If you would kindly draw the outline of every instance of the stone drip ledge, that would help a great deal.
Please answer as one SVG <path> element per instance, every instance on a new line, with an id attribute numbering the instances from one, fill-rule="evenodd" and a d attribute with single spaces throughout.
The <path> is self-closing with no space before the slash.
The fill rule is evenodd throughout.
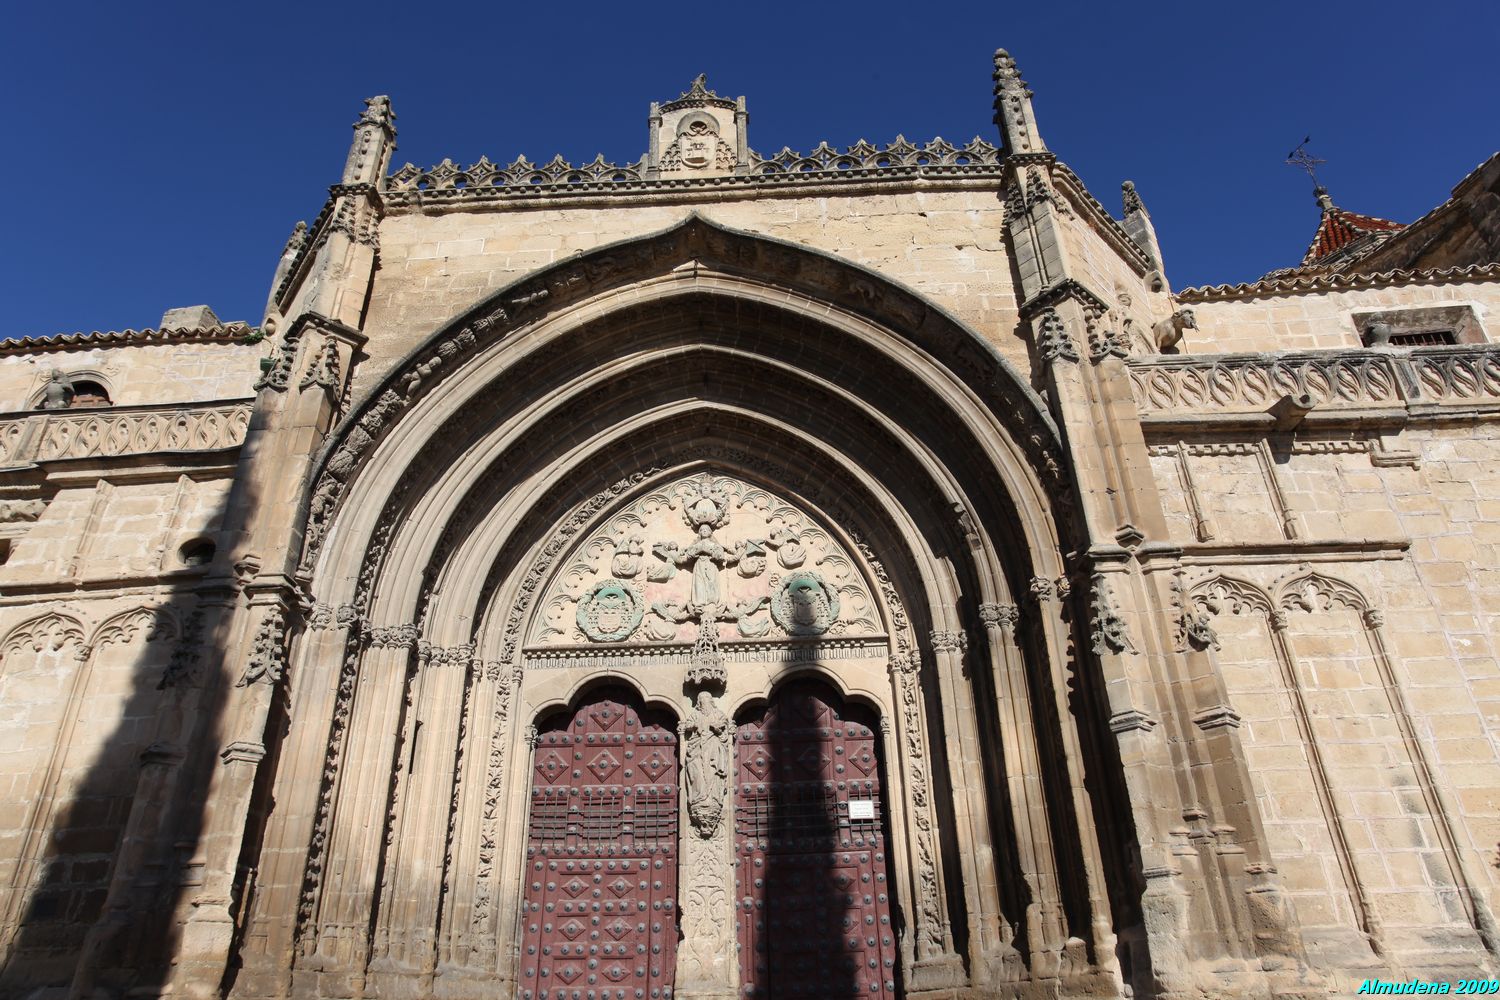
<path id="1" fill-rule="evenodd" d="M 1180 559 L 1183 566 L 1236 565 L 1278 565 L 1288 563 L 1329 563 L 1383 561 L 1398 561 L 1405 558 L 1411 546 L 1411 538 L 1371 539 L 1277 540 L 1256 542 L 1234 541 L 1187 542 L 1182 545 Z"/>

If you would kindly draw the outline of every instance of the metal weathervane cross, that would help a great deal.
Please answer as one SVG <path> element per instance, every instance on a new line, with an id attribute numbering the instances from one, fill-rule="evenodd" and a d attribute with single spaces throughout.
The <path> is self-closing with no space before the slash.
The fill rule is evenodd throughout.
<path id="1" fill-rule="evenodd" d="M 1299 145 L 1290 152 L 1284 162 L 1305 171 L 1313 181 L 1317 185 L 1316 168 L 1327 161 L 1314 156 L 1305 148 L 1310 141 L 1310 136 L 1306 136 Z"/>

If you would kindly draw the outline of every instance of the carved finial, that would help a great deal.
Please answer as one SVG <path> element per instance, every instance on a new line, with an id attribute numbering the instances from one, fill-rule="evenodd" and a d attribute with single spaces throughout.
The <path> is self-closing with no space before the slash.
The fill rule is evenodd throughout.
<path id="1" fill-rule="evenodd" d="M 994 56 L 994 92 L 995 122 L 1000 128 L 1004 148 L 1007 154 L 1045 152 L 1046 148 L 1038 133 L 1031 102 L 1033 95 L 1020 75 L 1016 62 L 1005 49 L 998 49 Z"/>
<path id="2" fill-rule="evenodd" d="M 395 117 L 389 97 L 381 95 L 365 99 L 366 108 L 354 125 L 355 134 L 344 171 L 343 184 L 374 184 L 385 176 L 391 153 L 395 147 L 396 130 L 394 124 Z"/>
<path id="3" fill-rule="evenodd" d="M 996 50 L 994 54 L 994 78 L 998 89 L 1002 82 L 1013 80 L 1024 86 L 1024 81 L 1021 80 L 1015 60 L 1004 48 Z"/>
<path id="4" fill-rule="evenodd" d="M 294 255 L 304 247 L 308 238 L 308 227 L 306 221 L 298 221 L 288 240 L 284 249 L 283 256 Z"/>
<path id="5" fill-rule="evenodd" d="M 1133 181 L 1127 180 L 1122 183 L 1123 224 L 1127 233 L 1146 255 L 1159 273 L 1162 269 L 1162 257 L 1158 240 L 1153 224 Z"/>
<path id="6" fill-rule="evenodd" d="M 385 95 L 378 95 L 364 100 L 366 107 L 357 124 L 373 124 L 388 128 L 394 133 L 394 122 L 396 117 L 392 109 L 390 98 Z"/>

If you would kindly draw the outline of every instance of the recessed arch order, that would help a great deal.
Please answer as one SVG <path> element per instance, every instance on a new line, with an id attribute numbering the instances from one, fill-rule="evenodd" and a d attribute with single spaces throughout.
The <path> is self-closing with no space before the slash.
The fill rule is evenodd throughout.
<path id="1" fill-rule="evenodd" d="M 508 286 L 434 334 L 377 384 L 329 436 L 301 511 L 306 528 L 302 570 L 319 605 L 340 608 L 341 636 L 292 643 L 292 734 L 310 725 L 336 746 L 309 812 L 315 850 L 308 871 L 373 867 L 364 883 L 306 890 L 298 931 L 321 966 L 377 961 L 402 968 L 430 949 L 456 949 L 505 975 L 511 927 L 495 905 L 522 842 L 495 820 L 524 784 L 528 724 L 627 669 L 603 656 L 551 677 L 526 679 L 524 648 L 545 594 L 596 528 L 652 492 L 692 477 L 727 477 L 805 514 L 875 600 L 870 632 L 886 644 L 876 667 L 799 662 L 782 673 L 817 673 L 892 720 L 883 737 L 896 767 L 889 792 L 906 803 L 894 826 L 897 896 L 913 909 L 902 961 L 909 982 L 976 982 L 1002 975 L 1022 947 L 1039 963 L 1108 922 L 1067 677 L 1069 625 L 1056 605 L 1028 604 L 1030 580 L 1061 578 L 1076 529 L 1056 430 L 1039 398 L 981 336 L 923 298 L 872 272 L 817 251 L 691 218 L 668 230 L 573 257 Z M 642 671 L 629 687 L 680 716 L 690 703 L 671 673 Z M 992 608 L 1023 605 L 1027 628 L 1000 632 Z M 364 829 L 357 811 L 385 801 L 385 837 Z M 780 683 L 773 670 L 761 689 L 730 693 L 729 710 Z M 273 814 L 264 841 L 299 835 Z M 478 889 L 449 885 L 465 867 L 480 874 Z M 987 789 L 1009 781 L 1005 802 Z"/>

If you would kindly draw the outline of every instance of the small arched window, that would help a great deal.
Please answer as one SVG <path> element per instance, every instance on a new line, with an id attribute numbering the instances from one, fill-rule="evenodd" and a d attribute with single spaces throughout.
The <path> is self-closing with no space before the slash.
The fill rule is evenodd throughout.
<path id="1" fill-rule="evenodd" d="M 73 394 L 69 404 L 69 408 L 81 408 L 110 406 L 111 402 L 107 390 L 101 383 L 91 380 L 72 380 Z"/>
<path id="2" fill-rule="evenodd" d="M 205 566 L 212 562 L 216 551 L 216 545 L 212 540 L 204 538 L 195 538 L 183 544 L 179 550 L 179 557 L 183 565 L 187 567 L 198 567 Z"/>

